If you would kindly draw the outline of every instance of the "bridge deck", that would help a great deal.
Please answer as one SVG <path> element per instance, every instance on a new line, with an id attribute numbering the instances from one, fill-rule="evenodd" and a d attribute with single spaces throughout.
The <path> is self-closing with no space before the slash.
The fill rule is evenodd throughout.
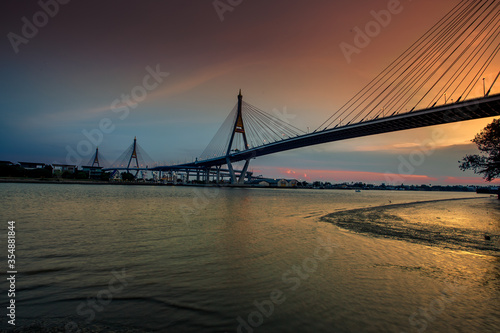
<path id="1" fill-rule="evenodd" d="M 287 139 L 232 154 L 228 157 L 231 162 L 235 162 L 279 152 L 325 143 L 372 135 L 443 124 L 496 116 L 500 115 L 500 93 L 492 96 L 439 106 L 432 108 L 416 111 L 339 127 L 311 133 Z M 204 168 L 226 164 L 226 156 L 174 166 L 163 166 L 154 168 L 153 170 L 168 170 L 185 167 L 192 168 Z"/>

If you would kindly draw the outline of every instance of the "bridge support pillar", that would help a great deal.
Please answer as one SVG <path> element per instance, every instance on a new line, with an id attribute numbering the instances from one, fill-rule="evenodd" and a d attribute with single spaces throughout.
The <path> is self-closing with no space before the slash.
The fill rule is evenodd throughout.
<path id="1" fill-rule="evenodd" d="M 248 168 L 250 161 L 250 159 L 247 159 L 245 162 L 245 164 L 242 170 L 239 178 L 238 181 L 239 184 L 244 184 L 245 178 Z"/>
<path id="2" fill-rule="evenodd" d="M 216 166 L 216 184 L 219 184 L 220 182 L 220 172 L 221 166 Z"/>
<path id="3" fill-rule="evenodd" d="M 226 162 L 228 167 L 230 178 L 231 184 L 234 184 L 236 181 L 236 179 L 232 165 L 232 164 L 228 157 L 226 157 Z"/>
<path id="4" fill-rule="evenodd" d="M 231 184 L 244 184 L 245 177 L 247 172 L 250 161 L 250 159 L 247 159 L 243 168 L 240 173 L 239 177 L 237 177 L 231 162 L 229 158 L 227 157 L 226 156 L 226 161 L 231 179 Z"/>

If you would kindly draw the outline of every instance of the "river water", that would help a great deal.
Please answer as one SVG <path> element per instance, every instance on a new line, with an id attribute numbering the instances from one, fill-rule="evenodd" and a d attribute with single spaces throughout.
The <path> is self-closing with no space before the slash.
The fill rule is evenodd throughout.
<path id="1" fill-rule="evenodd" d="M 77 331 L 152 332 L 500 332 L 500 202 L 493 197 L 471 193 L 390 191 L 306 190 L 271 189 L 35 184 L 0 184 L 2 248 L 1 273 L 1 330 L 13 328 L 7 322 L 7 221 L 16 220 L 16 330 L 21 331 Z"/>

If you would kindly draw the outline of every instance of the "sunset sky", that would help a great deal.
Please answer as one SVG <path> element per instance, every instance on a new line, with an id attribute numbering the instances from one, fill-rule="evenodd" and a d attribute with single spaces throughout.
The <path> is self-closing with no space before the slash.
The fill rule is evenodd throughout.
<path id="1" fill-rule="evenodd" d="M 239 88 L 245 101 L 282 118 L 305 131 L 316 128 L 451 9 L 459 0 L 373 1 L 221 0 L 227 10 L 216 9 L 217 1 L 94 1 L 43 0 L 2 2 L 0 25 L 3 37 L 1 44 L 0 160 L 67 163 L 68 150 L 76 150 L 81 140 L 88 140 L 84 133 L 103 133 L 102 137 L 93 136 L 106 160 L 113 161 L 132 143 L 134 136 L 153 159 L 167 164 L 190 161 L 199 156 L 236 103 Z M 252 160 L 251 167 L 255 174 L 305 180 L 352 181 L 418 184 L 484 184 L 480 176 L 458 170 L 458 159 L 478 151 L 470 140 L 493 119 L 489 118 L 465 122 L 354 139 L 298 149 Z M 341 43 L 353 43 L 356 27 L 363 27 L 375 18 L 369 12 L 384 10 L 396 4 L 400 10 L 370 43 L 347 61 L 340 47 Z M 138 87 L 147 87 L 147 93 L 128 114 L 113 111 L 112 107 L 124 106 L 121 97 L 139 91 Z M 486 83 L 492 83 L 499 69 L 499 60 L 495 59 L 492 67 L 485 75 Z M 409 169 L 405 162 L 418 155 L 425 157 Z M 37 32 L 24 26 L 39 19 Z M 39 14 L 44 2 L 52 15 Z M 84 165 L 91 158 L 90 154 L 80 154 Z M 437 131 L 441 134 L 438 141 L 429 141 Z M 13 34 L 26 37 L 16 43 Z M 491 93 L 500 93 L 499 82 Z M 482 94 L 482 85 L 473 93 Z"/>

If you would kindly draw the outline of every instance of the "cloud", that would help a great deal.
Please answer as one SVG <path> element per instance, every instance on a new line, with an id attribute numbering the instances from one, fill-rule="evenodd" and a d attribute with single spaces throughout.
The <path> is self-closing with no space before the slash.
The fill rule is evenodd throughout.
<path id="1" fill-rule="evenodd" d="M 455 185 L 467 184 L 474 185 L 485 185 L 483 186 L 492 185 L 500 185 L 500 179 L 496 179 L 490 182 L 488 182 L 484 181 L 481 177 L 446 177 L 442 180 L 444 184 Z"/>
<path id="2" fill-rule="evenodd" d="M 324 169 L 286 168 L 282 167 L 270 167 L 260 166 L 253 170 L 255 175 L 260 174 L 275 178 L 294 178 L 299 180 L 314 181 L 327 181 L 336 183 L 351 182 L 381 183 L 394 184 L 426 184 L 435 183 L 440 179 L 425 175 L 401 175 L 392 173 L 388 173 L 364 171 L 357 171 L 337 169 L 334 170 Z"/>

